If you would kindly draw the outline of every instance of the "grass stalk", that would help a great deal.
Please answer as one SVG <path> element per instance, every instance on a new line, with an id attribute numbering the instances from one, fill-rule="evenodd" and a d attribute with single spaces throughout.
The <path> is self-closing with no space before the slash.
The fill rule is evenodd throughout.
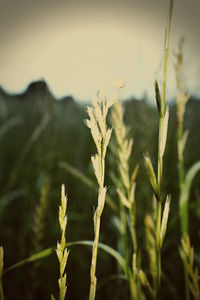
<path id="1" fill-rule="evenodd" d="M 156 262 L 156 257 L 155 248 L 156 250 L 155 244 L 156 238 L 155 240 L 156 228 L 156 223 L 155 225 L 156 216 L 152 217 L 152 216 L 149 212 L 145 217 L 145 233 L 146 245 L 146 249 L 148 254 L 149 260 L 149 271 L 152 278 L 152 290 L 155 291 L 156 289 L 157 281 L 156 283 L 156 278 L 157 270 L 155 270 Z M 155 204 L 156 199 L 153 199 Z M 154 207 L 154 211 L 155 213 L 155 209 Z"/>
<path id="2" fill-rule="evenodd" d="M 59 208 L 59 221 L 61 232 L 61 241 L 57 243 L 56 253 L 59 261 L 60 269 L 60 278 L 58 279 L 59 291 L 59 300 L 64 300 L 65 298 L 67 288 L 66 283 L 66 275 L 65 270 L 69 253 L 69 252 L 66 247 L 66 241 L 65 237 L 67 222 L 66 210 L 67 208 L 67 197 L 65 194 L 65 189 L 64 185 L 62 185 L 61 190 L 61 204 Z M 54 296 L 51 296 L 51 299 L 55 299 Z"/>
<path id="3" fill-rule="evenodd" d="M 89 300 L 95 299 L 96 289 L 96 267 L 97 259 L 98 243 L 99 239 L 100 225 L 100 216 L 97 216 L 96 223 L 95 233 L 95 237 L 92 252 L 92 257 L 90 273 L 90 287 L 89 296 Z"/>
<path id="4" fill-rule="evenodd" d="M 92 252 L 91 266 L 90 271 L 90 283 L 89 300 L 94 300 L 96 292 L 96 270 L 98 250 L 99 237 L 100 233 L 101 217 L 104 207 L 107 189 L 104 185 L 105 171 L 105 159 L 107 147 L 112 133 L 112 129 L 107 129 L 106 119 L 109 109 L 112 105 L 116 99 L 111 95 L 107 101 L 104 89 L 99 91 L 95 100 L 92 107 L 88 107 L 87 110 L 89 117 L 90 118 L 86 120 L 86 124 L 90 130 L 97 149 L 97 154 L 91 157 L 93 167 L 97 181 L 99 186 L 98 193 L 98 204 L 96 210 L 94 214 L 94 240 Z"/>
<path id="5" fill-rule="evenodd" d="M 176 77 L 177 95 L 176 103 L 177 125 L 177 148 L 178 160 L 179 182 L 179 186 L 180 196 L 185 183 L 185 177 L 184 156 L 184 151 L 187 140 L 188 135 L 188 131 L 184 131 L 184 118 L 186 106 L 190 96 L 186 92 L 184 84 L 182 77 L 183 61 L 183 50 L 182 52 L 184 40 L 182 38 L 179 43 L 179 51 L 176 55 L 175 53 L 176 58 L 176 62 L 174 66 L 175 68 Z M 184 211 L 184 215 L 180 213 L 180 223 L 182 234 L 189 231 L 188 230 L 188 225 L 184 226 L 183 223 L 188 224 L 188 205 L 185 205 Z M 181 197 L 179 197 L 179 206 L 181 206 Z M 183 216 L 185 216 L 185 220 L 183 220 Z"/>
<path id="6" fill-rule="evenodd" d="M 183 53 L 182 51 L 184 39 L 182 38 L 179 43 L 179 52 L 175 55 L 177 60 L 175 64 L 176 81 L 177 89 L 177 99 L 176 103 L 177 121 L 177 148 L 178 160 L 179 182 L 179 189 L 180 193 L 179 202 L 179 207 L 181 207 L 181 192 L 183 189 L 185 181 L 184 155 L 183 154 L 187 139 L 188 135 L 188 131 L 183 132 L 183 127 L 184 116 L 186 105 L 189 99 L 189 95 L 186 93 L 184 85 L 182 78 L 183 58 Z M 185 290 L 185 299 L 188 300 L 190 299 L 189 288 L 188 281 L 189 283 L 189 278 L 186 265 L 182 259 L 184 268 Z M 185 213 L 180 215 L 180 223 L 182 234 L 183 235 L 185 230 L 188 231 L 188 228 L 183 226 L 184 222 L 188 223 L 188 206 L 186 205 L 184 209 Z M 183 220 L 183 215 L 186 217 L 186 220 Z"/>
<path id="7" fill-rule="evenodd" d="M 161 278 L 161 248 L 160 241 L 161 223 L 161 215 L 162 205 L 161 201 L 158 201 L 157 206 L 156 226 L 156 276 L 156 293 L 157 299 L 160 299 Z"/>
<path id="8" fill-rule="evenodd" d="M 166 142 L 167 129 L 168 123 L 168 119 L 165 123 L 167 113 L 166 106 L 165 101 L 166 103 L 166 87 L 168 68 L 169 53 L 170 35 L 171 25 L 173 6 L 173 0 L 170 0 L 169 14 L 168 19 L 167 25 L 165 30 L 164 53 L 163 79 L 162 84 L 162 92 L 160 110 L 159 119 L 160 117 L 159 124 L 159 129 L 158 152 L 158 157 L 157 178 L 157 182 L 158 186 L 159 196 L 157 204 L 156 229 L 156 255 L 157 275 L 156 298 L 160 300 L 161 278 L 161 223 L 162 205 L 161 192 L 163 172 L 163 158 Z"/>
<path id="9" fill-rule="evenodd" d="M 189 222 L 189 196 L 192 182 L 195 176 L 200 169 L 200 161 L 198 161 L 192 165 L 192 167 L 185 174 L 184 159 L 184 150 L 187 142 L 188 134 L 188 130 L 184 130 L 184 117 L 187 103 L 190 97 L 190 96 L 186 91 L 184 83 L 182 76 L 183 62 L 183 53 L 182 49 L 183 47 L 184 39 L 182 38 L 179 43 L 179 51 L 177 54 L 175 53 L 176 58 L 175 69 L 176 76 L 177 94 L 176 106 L 177 120 L 177 149 L 178 159 L 179 181 L 179 193 L 180 191 L 179 200 L 179 208 L 180 226 L 183 239 L 188 232 Z M 186 300 L 190 300 L 189 285 L 189 278 L 188 269 L 186 265 L 184 259 L 183 262 L 185 282 L 185 296 Z"/>
<path id="10" fill-rule="evenodd" d="M 176 106 L 177 120 L 177 149 L 178 159 L 179 181 L 179 193 L 180 191 L 179 200 L 179 208 L 180 226 L 183 239 L 187 233 L 188 235 L 189 227 L 189 198 L 191 186 L 193 180 L 195 176 L 200 169 L 200 161 L 198 161 L 191 166 L 189 170 L 185 173 L 184 160 L 184 150 L 187 142 L 188 134 L 188 130 L 184 130 L 184 118 L 186 107 L 187 102 L 189 101 L 190 95 L 186 91 L 184 83 L 182 76 L 183 62 L 183 52 L 182 50 L 184 41 L 182 37 L 179 43 L 179 51 L 177 54 L 175 53 L 176 58 L 175 69 L 176 76 L 177 94 Z M 184 259 L 183 262 L 185 282 L 185 296 L 186 300 L 190 300 L 189 285 L 189 276 L 188 269 L 186 265 Z"/>
<path id="11" fill-rule="evenodd" d="M 166 145 L 168 124 L 169 112 L 167 107 L 166 109 L 166 87 L 168 68 L 169 53 L 170 35 L 172 17 L 173 5 L 173 0 L 170 0 L 168 20 L 165 31 L 164 48 L 164 60 L 163 69 L 162 90 L 162 94 L 160 95 L 159 87 L 157 82 L 155 79 L 155 92 L 157 105 L 159 116 L 159 123 L 158 146 L 157 174 L 157 179 L 150 159 L 148 155 L 145 156 L 145 161 L 151 185 L 152 185 L 157 200 L 156 225 L 156 240 L 155 244 L 156 262 L 156 285 L 155 298 L 160 300 L 161 280 L 161 248 L 165 233 L 167 224 L 169 209 L 169 197 L 166 200 L 164 212 L 162 215 L 162 203 L 163 197 L 162 192 L 163 170 L 163 158 L 165 150 Z"/>
<path id="12" fill-rule="evenodd" d="M 3 247 L 0 247 L 0 299 L 3 300 L 4 300 L 4 294 L 2 281 L 3 269 Z"/>
<path id="13" fill-rule="evenodd" d="M 130 292 L 133 299 L 140 299 L 140 293 L 139 282 L 137 274 L 138 260 L 136 231 L 135 224 L 135 211 L 136 213 L 135 195 L 134 197 L 136 183 L 135 183 L 139 167 L 137 165 L 130 177 L 129 163 L 130 157 L 132 150 L 133 140 L 131 139 L 129 140 L 127 136 L 128 131 L 124 123 L 123 118 L 123 108 L 121 102 L 117 101 L 114 106 L 112 112 L 112 122 L 114 129 L 117 144 L 116 142 L 115 151 L 117 156 L 119 176 L 120 180 L 116 180 L 117 186 L 117 191 L 120 201 L 120 209 L 122 208 L 123 213 L 120 214 L 121 220 L 120 220 L 123 224 L 123 228 L 125 228 L 129 225 L 132 243 L 133 249 L 133 253 L 132 274 L 129 279 L 130 281 Z M 127 233 L 122 239 L 124 240 L 124 249 L 125 247 L 124 256 L 125 254 L 127 259 L 126 250 L 129 246 L 128 245 Z M 130 221 L 127 225 L 127 217 L 124 218 L 124 214 L 128 215 Z M 127 262 L 129 262 L 129 254 Z"/>
<path id="14" fill-rule="evenodd" d="M 40 252 L 38 251 L 42 250 L 42 244 L 45 234 L 45 219 L 48 209 L 47 210 L 48 202 L 48 197 L 50 186 L 50 182 L 49 178 L 47 178 L 44 183 L 41 189 L 39 202 L 36 207 L 35 214 L 34 212 L 33 229 L 33 236 L 32 241 L 33 253 Z"/>
<path id="15" fill-rule="evenodd" d="M 128 263 L 130 260 L 130 255 L 128 247 L 128 243 L 127 226 L 127 218 L 125 208 L 121 202 L 120 200 L 120 202 L 120 219 L 121 229 L 120 234 L 121 232 L 121 237 L 120 237 L 122 241 L 122 251 L 123 255 Z"/>
<path id="16" fill-rule="evenodd" d="M 194 299 L 196 300 L 200 299 L 200 294 L 199 275 L 199 271 L 197 267 L 198 266 L 195 266 L 194 254 L 194 250 L 192 246 L 191 247 L 190 239 L 188 234 L 184 234 L 183 239 L 182 237 L 181 243 L 180 254 L 186 271 L 187 277 L 187 286 L 188 288 L 191 292 Z"/>

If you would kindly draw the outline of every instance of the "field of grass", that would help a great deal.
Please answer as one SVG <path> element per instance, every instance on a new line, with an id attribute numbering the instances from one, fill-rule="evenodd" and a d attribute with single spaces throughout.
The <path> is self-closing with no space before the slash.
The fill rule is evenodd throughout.
<path id="1" fill-rule="evenodd" d="M 155 81 L 155 104 L 151 105 L 147 99 L 120 101 L 120 90 L 124 85 L 99 89 L 92 105 L 88 106 L 76 103 L 70 96 L 59 100 L 54 98 L 45 82 L 32 82 L 25 93 L 18 95 L 10 95 L 1 88 L 0 93 L 0 282 L 0 299 L 95 299 L 200 299 L 199 273 L 200 269 L 200 153 L 200 102 L 187 93 L 182 71 L 184 62 L 183 56 L 184 50 L 183 39 L 179 42 L 177 51 L 173 58 L 175 62 L 175 74 L 177 86 L 177 102 L 168 103 L 166 94 L 167 72 L 170 50 L 170 31 L 173 1 L 170 1 L 169 15 L 165 33 L 163 68 L 163 77 L 161 82 Z"/>

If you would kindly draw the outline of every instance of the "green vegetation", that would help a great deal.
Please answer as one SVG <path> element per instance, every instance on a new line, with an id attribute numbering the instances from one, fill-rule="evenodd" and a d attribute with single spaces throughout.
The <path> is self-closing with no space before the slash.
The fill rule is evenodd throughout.
<path id="1" fill-rule="evenodd" d="M 14 96 L 1 95 L 1 103 L 6 106 L 7 115 L 1 114 L 1 126 L 15 117 L 25 120 L 5 132 L 1 139 L 1 226 L 1 244 L 4 250 L 4 274 L 2 279 L 5 299 L 10 299 L 17 295 L 22 299 L 33 297 L 40 299 L 49 298 L 52 292 L 58 299 L 58 290 L 56 282 L 59 268 L 54 249 L 59 236 L 58 215 L 60 182 L 65 182 L 68 192 L 68 227 L 67 241 L 77 241 L 77 246 L 73 247 L 67 243 L 67 247 L 71 248 L 67 270 L 68 277 L 66 298 L 88 298 L 90 254 L 93 237 L 92 211 L 98 192 L 89 156 L 95 152 L 89 132 L 83 121 L 87 118 L 85 109 L 70 99 L 58 102 L 41 94 L 37 97 L 38 107 L 34 107 L 35 101 L 33 92 L 29 100 L 23 99 L 20 105 L 15 103 L 22 100 Z M 97 283 L 96 298 L 114 299 L 125 299 L 129 298 L 130 282 L 135 275 L 132 263 L 134 245 L 131 236 L 132 229 L 130 210 L 119 191 L 128 192 L 124 186 L 119 168 L 120 151 L 124 144 L 130 147 L 130 155 L 125 157 L 129 170 L 135 170 L 136 166 L 140 165 L 137 177 L 133 175 L 133 182 L 137 182 L 133 204 L 134 225 L 137 238 L 137 253 L 134 257 L 138 271 L 137 284 L 141 294 L 149 298 L 154 295 L 156 278 L 155 269 L 155 215 L 151 202 L 151 191 L 143 160 L 143 154 L 148 150 L 152 158 L 152 165 L 154 165 L 156 139 L 158 124 L 156 120 L 157 110 L 144 99 L 140 101 L 130 100 L 124 103 L 120 118 L 125 130 L 122 147 L 118 150 L 118 143 L 113 132 L 106 162 L 105 182 L 108 187 L 106 203 L 102 217 L 102 225 L 99 238 L 104 244 L 99 244 L 97 267 Z M 164 160 L 167 166 L 164 171 L 163 193 L 170 192 L 172 197 L 170 217 L 162 254 L 162 270 L 163 274 L 161 290 L 162 299 L 172 298 L 182 299 L 185 293 L 183 288 L 184 278 L 178 249 L 181 239 L 179 223 L 178 200 L 179 187 L 178 182 L 175 127 L 176 129 L 176 106 L 172 104 L 169 110 L 168 142 Z M 192 98 L 187 105 L 185 121 L 190 132 L 185 150 L 185 164 L 187 168 L 199 159 L 199 125 L 200 103 Z M 18 168 L 17 163 L 25 146 L 43 117 L 48 112 L 52 119 L 34 142 Z M 199 181 L 198 173 L 192 186 L 188 207 L 190 217 L 198 222 L 196 213 Z M 198 241 L 199 237 L 194 221 L 190 227 L 190 236 L 195 249 L 199 250 Z M 18 174 L 9 189 L 7 183 L 12 173 L 16 172 L 16 165 Z M 199 257 L 194 255 L 194 264 L 199 265 Z M 116 190 L 116 180 L 113 180 L 113 173 L 120 184 Z M 134 147 L 131 151 L 131 137 L 134 137 Z M 49 249 L 36 255 L 37 251 L 49 248 Z M 81 282 L 80 289 L 76 289 L 77 282 Z M 127 266 L 126 255 L 130 258 Z M 21 264 L 13 265 L 25 259 Z M 144 290 L 140 284 L 147 286 Z M 35 109 L 30 110 L 30 104 Z M 45 107 L 43 113 L 41 106 Z"/>
<path id="2" fill-rule="evenodd" d="M 32 83 L 22 95 L 10 95 L 1 88 L 0 93 L 0 264 L 0 299 L 88 299 L 88 290 L 90 300 L 97 299 L 200 299 L 199 271 L 200 267 L 199 245 L 200 231 L 197 227 L 200 219 L 200 176 L 198 172 L 200 168 L 199 158 L 200 140 L 199 130 L 200 124 L 200 101 L 188 96 L 182 76 L 183 56 L 182 50 L 183 40 L 179 45 L 179 51 L 176 55 L 175 74 L 177 85 L 177 102 L 167 104 L 166 89 L 172 7 L 173 1 L 170 1 L 169 16 L 165 32 L 162 89 L 160 93 L 159 82 L 155 80 L 155 105 L 151 105 L 145 98 L 138 101 L 130 99 L 123 103 L 119 101 L 118 88 L 104 88 L 99 90 L 92 106 L 86 107 L 77 103 L 70 97 L 58 100 L 54 98 L 44 81 Z M 60 186 L 63 181 L 66 187 L 68 197 L 63 184 L 61 190 L 61 204 L 59 203 L 60 195 Z M 59 226 L 62 234 L 59 240 Z"/>

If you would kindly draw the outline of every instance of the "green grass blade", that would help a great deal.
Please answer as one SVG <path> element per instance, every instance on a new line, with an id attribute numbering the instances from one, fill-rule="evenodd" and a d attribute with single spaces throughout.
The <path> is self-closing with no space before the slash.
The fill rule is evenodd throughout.
<path id="1" fill-rule="evenodd" d="M 184 233 L 188 231 L 188 203 L 191 186 L 193 180 L 195 176 L 200 169 L 200 161 L 199 161 L 195 163 L 188 171 L 185 178 L 184 184 L 181 189 L 180 198 L 180 203 L 179 201 L 180 209 L 181 227 L 182 233 Z"/>
<path id="2" fill-rule="evenodd" d="M 35 143 L 44 131 L 49 123 L 51 118 L 48 112 L 42 118 L 38 125 L 35 128 L 33 132 L 27 142 L 24 146 L 16 163 L 16 164 L 13 169 L 8 180 L 7 184 L 6 184 L 4 189 L 3 194 L 9 190 L 11 189 L 11 188 L 14 184 L 20 170 L 22 164 L 26 156 L 30 151 Z"/>
<path id="3" fill-rule="evenodd" d="M 111 247 L 102 243 L 99 243 L 97 247 L 103 250 L 109 254 L 113 257 L 115 258 L 118 263 L 122 268 L 123 269 L 126 276 L 128 276 L 129 268 L 128 268 L 126 260 L 114 249 Z M 83 245 L 92 247 L 93 245 L 93 241 L 83 240 L 85 241 L 77 241 L 68 243 L 67 246 L 69 247 L 77 245 Z"/>
<path id="4" fill-rule="evenodd" d="M 6 269 L 3 273 L 3 275 L 4 275 L 10 271 L 19 267 L 27 263 L 33 262 L 48 256 L 52 254 L 54 252 L 55 248 L 56 247 L 51 247 L 49 248 L 48 248 L 37 253 L 32 255 L 31 256 L 20 261 Z"/>
<path id="5" fill-rule="evenodd" d="M 13 270 L 27 263 L 33 262 L 46 257 L 50 255 L 55 252 L 55 247 L 50 247 L 31 256 L 27 258 L 20 261 L 6 269 L 3 273 L 3 275 L 4 275 L 12 270 Z M 118 263 L 122 268 L 123 269 L 126 276 L 128 277 L 128 275 L 130 271 L 129 267 L 127 265 L 126 261 L 116 250 L 109 246 L 102 243 L 99 243 L 99 248 L 111 255 L 111 256 L 115 258 Z M 83 240 L 85 241 L 78 241 L 66 243 L 66 247 L 70 247 L 78 245 L 83 245 L 92 247 L 93 245 L 93 241 Z"/>
<path id="6" fill-rule="evenodd" d="M 59 166 L 63 168 L 70 173 L 75 177 L 79 179 L 88 186 L 92 188 L 92 189 L 96 191 L 97 187 L 97 185 L 89 178 L 84 174 L 81 172 L 76 168 L 70 165 L 69 163 L 65 162 L 63 162 L 63 161 L 59 163 Z"/>
<path id="7" fill-rule="evenodd" d="M 123 275 L 125 274 L 115 274 L 111 275 L 102 280 L 97 285 L 97 290 L 102 288 L 103 287 L 108 283 L 110 283 L 110 281 L 119 280 L 123 280 L 127 281 L 127 278 Z"/>
<path id="8" fill-rule="evenodd" d="M 13 117 L 8 120 L 2 125 L 1 124 L 0 131 L 0 138 L 2 138 L 9 130 L 18 125 L 22 123 L 23 121 L 23 119 L 22 118 L 17 116 L 18 117 Z"/>

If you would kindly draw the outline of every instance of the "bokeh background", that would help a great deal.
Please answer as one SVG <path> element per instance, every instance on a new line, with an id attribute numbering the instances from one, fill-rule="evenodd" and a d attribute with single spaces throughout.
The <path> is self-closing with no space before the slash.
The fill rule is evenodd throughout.
<path id="1" fill-rule="evenodd" d="M 164 29 L 167 17 L 168 1 L 152 0 L 123 0 L 95 1 L 87 0 L 83 1 L 65 0 L 55 1 L 51 0 L 35 1 L 26 0 L 12 1 L 1 1 L 0 20 L 0 32 L 1 36 L 0 51 L 0 82 L 7 90 L 18 92 L 24 90 L 30 81 L 44 78 L 49 84 L 51 89 L 56 96 L 73 95 L 77 100 L 87 101 L 94 97 L 97 88 L 106 82 L 117 80 L 124 80 L 127 84 L 122 96 L 126 98 L 132 95 L 142 97 L 145 90 L 152 99 L 154 95 L 152 84 L 154 77 L 160 78 L 162 71 Z M 199 84 L 200 66 L 198 49 L 200 44 L 199 33 L 199 15 L 200 5 L 199 1 L 175 0 L 172 27 L 173 32 L 171 42 L 171 50 L 176 52 L 179 39 L 183 36 L 185 40 L 184 52 L 185 58 L 185 75 L 188 87 L 194 93 L 200 93 Z M 170 72 L 168 87 L 168 97 L 172 98 L 175 94 L 174 90 L 173 57 L 171 57 Z"/>

